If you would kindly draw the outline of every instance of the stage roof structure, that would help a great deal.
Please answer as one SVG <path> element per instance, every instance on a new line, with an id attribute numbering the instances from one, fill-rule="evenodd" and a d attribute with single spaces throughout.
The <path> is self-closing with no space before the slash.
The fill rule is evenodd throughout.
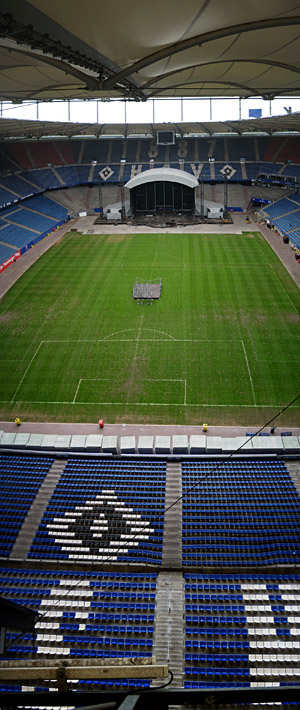
<path id="1" fill-rule="evenodd" d="M 252 0 L 251 4 L 238 0 L 187 0 L 148 1 L 144 0 L 114 0 L 113 8 L 110 2 L 72 0 L 2 0 L 0 14 L 0 99 L 18 102 L 36 100 L 101 98 L 124 98 L 142 101 L 150 97 L 174 97 L 229 96 L 273 98 L 277 96 L 300 96 L 300 6 L 293 0 Z"/>
<path id="2" fill-rule="evenodd" d="M 172 168 L 155 168 L 146 170 L 136 175 L 128 181 L 125 185 L 126 188 L 131 189 L 143 184 L 151 182 L 156 182 L 160 181 L 167 182 L 175 182 L 191 188 L 194 188 L 198 186 L 198 181 L 195 176 L 183 170 Z"/>

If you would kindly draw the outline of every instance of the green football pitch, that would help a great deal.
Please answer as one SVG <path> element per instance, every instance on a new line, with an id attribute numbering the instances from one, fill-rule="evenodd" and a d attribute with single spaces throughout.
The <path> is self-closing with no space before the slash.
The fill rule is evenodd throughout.
<path id="1" fill-rule="evenodd" d="M 48 251 L 21 277 L 0 302 L 0 420 L 11 420 L 18 416 L 23 420 L 96 422 L 101 416 L 106 422 L 127 422 L 167 424 L 262 424 L 296 396 L 299 379 L 299 290 L 263 237 L 257 233 L 206 235 L 201 234 L 83 235 L 71 231 Z M 162 298 L 151 305 L 140 305 L 131 296 L 136 277 L 145 282 L 162 280 Z M 285 425 L 299 425 L 300 399 L 279 421 Z"/>

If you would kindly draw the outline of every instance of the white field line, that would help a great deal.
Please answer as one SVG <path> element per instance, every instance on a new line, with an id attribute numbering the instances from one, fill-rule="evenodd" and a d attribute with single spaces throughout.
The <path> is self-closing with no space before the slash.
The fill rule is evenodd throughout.
<path id="1" fill-rule="evenodd" d="M 266 404 L 256 404 L 254 389 L 248 360 L 243 340 L 240 339 L 243 349 L 246 362 L 253 395 L 254 405 L 246 404 L 213 404 L 209 403 L 193 404 L 186 403 L 187 393 L 187 380 L 181 379 L 167 380 L 170 381 L 179 381 L 185 383 L 185 388 L 184 403 L 159 403 L 151 402 L 147 403 L 133 402 L 129 402 L 130 405 L 139 406 L 163 406 L 212 407 L 258 407 L 267 408 L 277 406 Z M 19 390 L 42 344 L 81 342 L 86 343 L 100 343 L 106 339 L 65 339 L 63 340 L 41 340 L 32 358 L 23 375 L 11 400 L 0 400 L 1 403 L 10 403 L 14 401 Z M 82 379 L 109 379 L 107 378 L 80 378 L 74 397 L 72 401 L 27 400 L 20 400 L 21 404 L 81 404 L 85 405 L 100 404 L 113 406 L 118 405 L 124 405 L 124 402 L 77 402 L 76 400 Z M 166 339 L 140 339 L 140 342 L 166 342 L 170 343 L 175 342 L 227 342 L 236 343 L 237 341 L 226 339 L 175 339 L 170 336 Z M 112 342 L 137 342 L 137 339 L 120 339 Z M 273 362 L 298 362 L 297 361 L 275 361 Z M 155 378 L 147 378 L 151 381 L 156 381 Z M 161 377 L 159 381 L 165 381 Z M 141 329 L 141 322 L 140 324 L 139 333 Z M 299 408 L 297 404 L 295 408 Z"/>
<path id="2" fill-rule="evenodd" d="M 10 308 L 14 302 L 18 299 L 20 300 L 20 297 L 24 290 L 26 290 L 32 281 L 40 272 L 43 268 L 44 268 L 43 263 L 40 268 L 36 274 L 35 272 L 31 278 L 16 295 L 8 305 L 6 309 L 5 310 L 0 312 L 0 317 L 2 317 Z M 57 251 L 62 249 L 62 247 L 66 244 L 65 240 L 55 252 L 57 255 Z M 20 279 L 23 274 L 19 274 L 21 275 L 15 280 L 14 285 Z M 70 234 L 68 241 L 70 240 L 72 235 Z M 51 249 L 52 245 L 49 247 Z M 61 235 L 64 236 L 66 235 Z"/>
<path id="3" fill-rule="evenodd" d="M 105 339 L 61 339 L 59 340 L 53 339 L 41 340 L 32 358 L 23 375 L 11 400 L 13 403 L 26 375 L 42 344 L 65 343 L 99 343 L 104 342 Z M 168 343 L 177 342 L 236 342 L 231 340 L 223 340 L 191 339 L 180 339 L 176 340 L 172 335 L 165 339 L 142 339 L 143 342 L 170 342 Z M 137 338 L 127 339 L 120 339 L 108 342 L 136 342 L 135 354 L 133 359 L 133 363 L 135 361 L 139 343 L 141 339 L 140 336 L 144 314 L 142 314 Z M 77 397 L 77 391 L 74 396 Z"/>
<path id="4" fill-rule="evenodd" d="M 249 378 L 251 386 L 252 394 L 255 407 L 256 405 L 257 407 L 256 402 L 255 393 L 253 383 L 251 372 L 247 355 L 244 343 L 245 342 L 241 339 L 244 355 L 247 367 Z"/>
<path id="5" fill-rule="evenodd" d="M 118 331 L 117 331 L 106 336 L 101 340 L 106 342 L 109 338 L 113 338 L 114 336 L 124 332 L 128 332 L 136 330 L 137 329 L 131 328 L 130 329 L 126 329 Z M 163 331 L 160 331 L 146 328 L 145 330 L 149 330 L 156 333 L 160 333 L 166 336 L 167 336 L 167 338 L 172 340 L 176 340 L 177 339 Z M 113 342 L 121 342 L 121 340 L 116 340 Z"/>
<path id="6" fill-rule="evenodd" d="M 283 360 L 275 360 L 267 359 L 265 360 L 257 359 L 257 362 L 260 363 L 266 363 L 264 362 L 273 363 L 277 363 L 281 364 L 286 363 L 291 363 L 299 365 L 299 360 L 291 360 L 287 359 Z"/>
<path id="7" fill-rule="evenodd" d="M 79 388 L 80 388 L 80 385 L 82 381 L 82 378 L 80 378 L 77 386 L 73 401 L 73 404 L 75 404 Z"/>
<path id="8" fill-rule="evenodd" d="M 81 402 L 76 402 L 77 397 L 81 382 L 87 381 L 88 382 L 103 382 L 101 381 L 110 382 L 115 382 L 115 378 L 80 378 L 79 382 L 77 386 L 74 398 L 71 404 L 81 404 Z M 165 378 L 145 378 L 142 382 L 179 382 L 184 383 L 185 387 L 184 404 L 186 404 L 186 379 L 182 379 L 176 378 L 177 379 Z"/>
<path id="9" fill-rule="evenodd" d="M 77 404 L 86 406 L 89 405 L 100 405 L 118 406 L 123 405 L 144 406 L 183 407 L 191 407 L 195 408 L 204 407 L 224 407 L 228 408 L 232 407 L 237 408 L 237 407 L 246 408 L 261 408 L 276 409 L 282 405 L 270 404 L 234 404 L 230 403 L 226 404 L 214 403 L 202 403 L 196 404 L 188 403 L 184 404 L 180 402 L 176 403 L 138 402 L 131 402 L 127 403 L 121 402 L 107 402 L 103 401 L 99 402 L 73 402 L 73 400 L 67 401 L 32 400 L 18 400 L 20 404 L 44 404 L 67 405 Z M 12 400 L 0 400 L 0 403 L 11 403 Z M 293 405 L 290 407 L 300 409 L 300 405 Z"/>
<path id="10" fill-rule="evenodd" d="M 19 383 L 11 400 L 12 403 L 15 400 L 17 393 L 19 390 L 25 377 L 31 366 L 40 348 L 44 341 L 40 341 L 40 342 L 33 356 L 30 361 L 30 362 L 25 371 Z"/>
<path id="11" fill-rule="evenodd" d="M 138 333 L 136 340 L 136 342 L 134 354 L 132 360 L 131 373 L 127 394 L 126 402 L 128 403 L 128 400 L 130 395 L 135 373 L 136 367 L 137 356 L 140 339 L 144 314 L 142 313 L 141 315 Z"/>
<path id="12" fill-rule="evenodd" d="M 169 336 L 165 339 L 145 338 L 139 338 L 140 342 L 156 342 L 154 343 L 166 342 L 227 342 L 235 344 L 240 340 L 224 339 L 209 339 L 205 338 L 189 339 L 174 338 L 173 336 Z M 41 342 L 48 343 L 89 343 L 112 342 L 120 343 L 123 342 L 137 342 L 137 338 L 120 339 L 116 339 L 113 341 L 106 341 L 109 336 L 105 336 L 105 338 L 97 339 L 59 339 L 44 340 Z M 153 331 L 156 332 L 161 332 L 159 331 Z"/>
<path id="13" fill-rule="evenodd" d="M 276 277 L 281 287 L 284 291 L 293 308 L 297 314 L 300 314 L 298 310 L 291 299 L 280 279 L 274 268 L 271 263 L 268 262 L 265 256 L 261 245 L 258 239 L 257 243 L 261 252 L 263 253 L 264 259 L 265 264 L 270 268 L 271 268 L 272 272 Z"/>
<path id="14" fill-rule="evenodd" d="M 289 295 L 281 281 L 278 275 L 271 264 L 270 265 L 270 266 L 274 275 L 275 275 L 281 287 L 285 293 L 293 308 L 295 312 L 299 315 L 299 310 L 297 309 Z"/>

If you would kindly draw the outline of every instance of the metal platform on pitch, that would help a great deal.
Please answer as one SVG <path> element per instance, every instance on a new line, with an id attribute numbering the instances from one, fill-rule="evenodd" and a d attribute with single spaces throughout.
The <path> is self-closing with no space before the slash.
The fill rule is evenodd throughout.
<path id="1" fill-rule="evenodd" d="M 139 282 L 137 278 L 133 288 L 133 298 L 141 300 L 150 300 L 159 299 L 161 295 L 162 283 L 162 278 L 159 283 L 149 283 L 143 282 L 145 283 Z"/>

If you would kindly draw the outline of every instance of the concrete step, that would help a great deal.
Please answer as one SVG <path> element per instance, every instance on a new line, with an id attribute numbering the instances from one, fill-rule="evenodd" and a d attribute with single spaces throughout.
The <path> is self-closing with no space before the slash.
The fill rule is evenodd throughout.
<path id="1" fill-rule="evenodd" d="M 180 567 L 182 562 L 181 536 L 182 518 L 182 514 L 181 497 L 182 493 L 181 482 L 181 466 L 179 462 L 173 462 L 171 461 L 167 463 L 165 496 L 165 508 L 166 512 L 164 518 L 163 548 L 162 567 Z M 169 510 L 167 509 L 175 503 Z"/>
<path id="2" fill-rule="evenodd" d="M 66 462 L 62 460 L 57 461 L 55 460 L 52 465 L 41 486 L 26 516 L 15 542 L 10 555 L 10 559 L 25 559 L 28 554 L 36 532 L 45 510 L 57 484 Z"/>
<path id="3" fill-rule="evenodd" d="M 167 664 L 172 671 L 174 676 L 172 687 L 181 687 L 183 682 L 183 662 L 184 640 L 183 605 L 183 580 L 181 572 L 165 572 L 163 571 L 159 573 L 157 584 L 156 607 L 156 616 L 154 646 L 154 653 L 157 664 Z M 159 682 L 153 682 L 153 686 L 159 685 Z"/>

